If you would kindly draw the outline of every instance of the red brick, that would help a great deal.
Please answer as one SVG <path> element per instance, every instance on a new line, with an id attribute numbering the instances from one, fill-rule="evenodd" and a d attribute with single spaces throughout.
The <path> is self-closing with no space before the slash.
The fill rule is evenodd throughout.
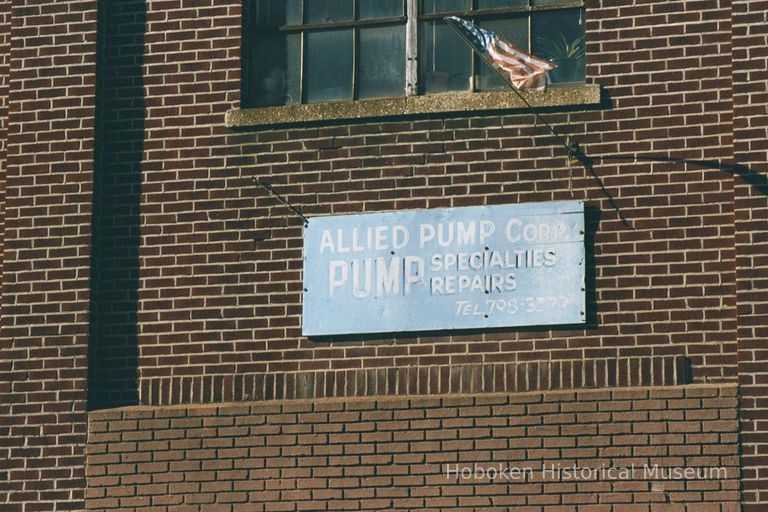
<path id="1" fill-rule="evenodd" d="M 298 418 L 309 409 L 340 415 L 313 424 L 312 434 L 378 432 L 376 421 L 355 415 L 383 409 L 405 412 L 387 419 L 392 446 L 421 419 L 471 419 L 472 425 L 419 423 L 427 441 L 497 438 L 496 413 L 481 419 L 469 410 L 528 404 L 533 419 L 509 412 L 510 424 L 551 427 L 581 426 L 590 433 L 599 425 L 633 424 L 632 432 L 655 434 L 652 422 L 686 421 L 714 434 L 737 432 L 734 382 L 740 381 L 743 447 L 761 454 L 765 441 L 763 389 L 766 285 L 765 186 L 766 163 L 764 85 L 764 2 L 654 2 L 618 6 L 587 0 L 587 82 L 603 85 L 603 104 L 583 109 L 548 109 L 545 117 L 594 155 L 623 153 L 664 154 L 739 163 L 747 168 L 747 177 L 691 164 L 596 160 L 594 174 L 576 165 L 570 191 L 566 155 L 542 125 L 524 111 L 446 113 L 231 131 L 224 126 L 224 111 L 241 103 L 242 2 L 205 0 L 191 8 L 175 0 L 160 2 L 52 2 L 0 7 L 0 186 L 2 233 L 2 340 L 12 340 L 0 368 L 3 456 L 20 475 L 28 475 L 42 490 L 73 489 L 71 497 L 22 493 L 0 501 L 11 507 L 84 508 L 85 436 L 90 413 L 92 442 L 131 453 L 137 467 L 150 453 L 171 460 L 170 472 L 197 471 L 179 464 L 178 452 L 210 459 L 235 457 L 236 439 L 263 436 L 246 454 L 255 459 L 262 446 L 297 446 Z M 310 215 L 420 207 L 474 205 L 575 198 L 587 201 L 596 213 L 587 262 L 594 272 L 590 302 L 596 320 L 586 329 L 447 334 L 323 343 L 300 337 L 301 222 L 247 182 L 251 174 L 267 179 Z M 600 389 L 554 399 L 530 392 L 496 404 L 469 396 L 438 399 L 456 414 L 441 417 L 434 398 L 395 398 L 388 406 L 356 401 L 352 411 L 340 397 L 462 393 L 532 391 L 540 382 L 525 376 L 542 377 L 541 385 L 571 389 L 624 386 L 621 390 Z M 108 325 L 110 281 L 98 284 L 113 262 L 103 252 L 137 253 L 136 308 Z M 87 408 L 138 404 L 160 406 L 208 402 L 207 409 L 148 411 L 87 412 Z M 138 350 L 140 369 L 124 365 L 103 341 L 108 334 Z M 684 446 L 716 446 L 721 440 L 670 427 L 660 447 L 683 437 Z M 203 417 L 224 441 L 209 442 L 206 453 L 184 442 L 212 437 L 211 432 L 187 430 Z M 253 424 L 275 426 L 279 432 L 230 430 L 249 414 L 266 415 Z M 119 440 L 108 439 L 103 424 L 140 422 Z M 295 397 L 310 399 L 289 404 L 220 405 L 224 402 L 276 400 Z M 90 478 L 110 474 L 106 459 L 88 459 Z M 687 364 L 679 354 L 689 355 L 695 388 L 670 387 L 685 382 Z M 759 509 L 763 485 L 745 498 L 745 508 Z M 141 196 L 133 211 L 121 202 L 134 188 Z M 688 417 L 662 416 L 673 401 Z M 63 461 L 72 469 L 66 476 L 47 472 Z M 99 223 L 119 229 L 118 237 L 91 228 Z M 746 475 L 763 463 L 745 459 Z M 691 400 L 705 404 L 701 412 L 682 404 Z M 391 509 L 391 500 L 365 505 Z M 67 427 L 63 432 L 45 432 L 52 424 Z M 550 403 L 572 417 L 556 417 Z M 337 496 L 341 507 L 361 506 Z M 284 457 L 280 452 L 264 450 L 263 457 Z M 353 435 L 338 442 L 360 445 Z M 120 237 L 137 239 L 124 249 Z M 289 445 L 268 443 L 276 435 Z"/>

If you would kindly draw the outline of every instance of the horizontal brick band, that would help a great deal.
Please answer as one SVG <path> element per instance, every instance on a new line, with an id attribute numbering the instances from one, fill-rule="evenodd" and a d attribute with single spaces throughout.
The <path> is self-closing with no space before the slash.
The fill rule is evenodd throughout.
<path id="1" fill-rule="evenodd" d="M 382 395 L 426 395 L 456 393 L 501 392 L 522 392 L 535 390 L 638 386 L 670 386 L 690 383 L 689 361 L 683 356 L 666 356 L 613 359 L 542 361 L 491 364 L 331 370 L 243 375 L 233 375 L 143 379 L 141 383 L 141 403 L 148 405 L 163 405 L 225 401 L 260 400 L 333 397 L 356 397 Z"/>
<path id="2" fill-rule="evenodd" d="M 91 413 L 89 424 L 87 506 L 88 510 L 258 510 L 448 510 L 481 507 L 495 510 L 518 506 L 545 512 L 567 510 L 650 510 L 653 503 L 680 503 L 678 511 L 738 511 L 739 483 L 736 388 L 735 384 L 671 387 L 468 395 L 277 401 L 273 402 L 163 407 L 132 407 Z M 603 473 L 594 480 L 565 481 L 562 474 L 547 469 L 562 467 L 597 468 L 604 467 L 627 468 L 635 465 L 632 474 Z M 514 468 L 530 468 L 525 479 L 460 477 L 449 473 L 501 467 L 508 474 Z M 679 480 L 663 476 L 679 469 L 710 477 Z M 562 509 L 562 502 L 575 508 Z"/>

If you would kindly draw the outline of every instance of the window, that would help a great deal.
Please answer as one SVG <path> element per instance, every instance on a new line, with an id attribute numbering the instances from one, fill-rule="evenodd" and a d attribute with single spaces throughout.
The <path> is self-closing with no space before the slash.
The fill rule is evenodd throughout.
<path id="1" fill-rule="evenodd" d="M 442 19 L 446 16 L 454 15 L 466 18 L 509 39 L 535 55 L 551 60 L 559 66 L 549 74 L 553 86 L 584 83 L 584 0 L 244 0 L 246 25 L 244 35 L 244 107 L 253 107 L 390 97 L 447 92 L 500 90 L 509 88 Z"/>

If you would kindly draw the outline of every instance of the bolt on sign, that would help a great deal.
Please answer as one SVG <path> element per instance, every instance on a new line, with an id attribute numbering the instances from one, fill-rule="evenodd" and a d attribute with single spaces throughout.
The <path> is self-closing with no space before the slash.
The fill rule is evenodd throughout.
<path id="1" fill-rule="evenodd" d="M 311 219 L 304 233 L 304 265 L 303 334 L 307 336 L 494 328 L 524 326 L 571 325 L 585 323 L 585 293 L 584 204 L 580 201 L 551 202 L 317 217 Z"/>

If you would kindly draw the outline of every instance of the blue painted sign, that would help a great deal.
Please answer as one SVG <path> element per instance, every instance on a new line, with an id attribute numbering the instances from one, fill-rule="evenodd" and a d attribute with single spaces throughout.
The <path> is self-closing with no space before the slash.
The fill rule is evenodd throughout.
<path id="1" fill-rule="evenodd" d="M 579 324 L 585 322 L 585 298 L 584 203 L 579 201 L 554 202 L 389 212 L 311 218 L 304 234 L 304 275 L 303 334 L 308 336 L 552 325 Z"/>

